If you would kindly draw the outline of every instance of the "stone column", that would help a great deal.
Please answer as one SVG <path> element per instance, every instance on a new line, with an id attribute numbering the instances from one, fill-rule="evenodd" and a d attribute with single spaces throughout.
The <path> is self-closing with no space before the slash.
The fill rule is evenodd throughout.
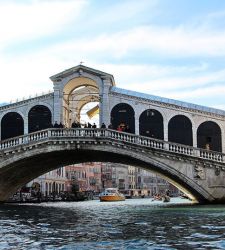
<path id="1" fill-rule="evenodd" d="M 54 82 L 54 102 L 53 117 L 52 119 L 53 125 L 56 120 L 58 123 L 62 122 L 63 118 L 62 109 L 62 94 L 63 94 L 61 90 L 58 82 Z"/>
<path id="2" fill-rule="evenodd" d="M 195 126 L 192 126 L 192 130 L 193 140 L 193 147 L 197 147 L 197 130 Z"/>
<path id="3" fill-rule="evenodd" d="M 99 115 L 100 121 L 99 127 L 104 122 L 107 127 L 110 123 L 110 116 L 109 99 L 109 90 L 112 84 L 110 79 L 106 78 L 107 79 L 103 79 L 103 85 L 102 90 L 100 89 L 100 111 Z"/>
<path id="4" fill-rule="evenodd" d="M 138 135 L 139 135 L 140 131 L 139 130 L 139 116 L 140 118 L 141 111 L 139 107 L 139 105 L 137 105 L 136 101 L 135 104 L 131 104 L 131 105 L 134 110 L 134 116 L 135 130 L 135 134 Z"/>
<path id="5" fill-rule="evenodd" d="M 168 120 L 164 120 L 164 124 L 163 122 L 164 128 L 164 141 L 168 141 Z"/>
<path id="6" fill-rule="evenodd" d="M 222 153 L 225 153 L 225 149 L 224 136 L 224 131 L 222 128 L 221 133 L 222 147 Z M 196 136 L 197 138 L 197 133 Z"/>
<path id="7" fill-rule="evenodd" d="M 28 134 L 28 113 L 27 116 L 25 114 L 24 119 L 24 135 L 27 134 Z"/>
<path id="8" fill-rule="evenodd" d="M 136 112 L 135 115 L 135 134 L 138 135 L 139 135 L 139 116 L 137 116 Z"/>

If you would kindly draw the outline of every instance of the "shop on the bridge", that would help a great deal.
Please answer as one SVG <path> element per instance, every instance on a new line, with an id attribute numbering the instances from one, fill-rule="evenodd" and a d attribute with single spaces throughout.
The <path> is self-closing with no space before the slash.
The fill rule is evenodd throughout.
<path id="1" fill-rule="evenodd" d="M 156 110 L 151 109 L 147 109 L 149 110 L 145 110 L 140 116 L 139 121 L 139 131 L 140 135 L 145 136 L 146 136 L 158 139 L 164 139 L 164 131 L 163 118 L 160 112 Z"/>
<path id="2" fill-rule="evenodd" d="M 193 137 L 192 124 L 190 120 L 190 119 L 183 115 L 176 115 L 169 121 L 168 128 L 168 141 L 186 145 L 193 146 Z"/>
<path id="3" fill-rule="evenodd" d="M 221 152 L 222 150 L 221 131 L 220 127 L 214 122 L 210 121 L 208 121 L 203 123 L 198 127 L 197 132 L 197 146 L 200 148 L 204 148 L 204 149 L 216 151 Z"/>
<path id="4" fill-rule="evenodd" d="M 22 117 L 19 113 L 15 112 L 10 112 L 6 114 L 5 114 L 2 119 L 1 122 L 1 139 L 3 140 L 14 137 L 19 136 L 24 134 L 24 121 Z"/>
<path id="5" fill-rule="evenodd" d="M 47 107 L 43 105 L 37 105 L 33 107 L 32 107 L 29 112 L 28 115 L 28 132 L 31 133 L 40 130 L 48 128 L 52 126 L 52 116 L 51 112 L 48 107 Z"/>
<path id="6" fill-rule="evenodd" d="M 134 109 L 128 104 L 124 103 L 120 103 L 113 107 L 112 111 L 111 112 L 111 122 L 113 129 L 117 129 L 117 130 L 126 132 L 135 133 L 135 118 Z M 129 132 L 128 130 L 129 128 Z"/>

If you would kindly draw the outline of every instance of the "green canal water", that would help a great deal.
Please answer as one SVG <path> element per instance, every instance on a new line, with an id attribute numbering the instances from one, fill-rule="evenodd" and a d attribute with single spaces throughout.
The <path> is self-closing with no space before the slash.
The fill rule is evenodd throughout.
<path id="1" fill-rule="evenodd" d="M 225 206 L 193 205 L 188 201 L 177 198 L 173 198 L 170 203 L 164 203 L 145 198 L 146 199 L 132 199 L 122 202 L 104 203 L 97 200 L 81 202 L 63 202 L 17 205 L 0 205 L 0 249 L 30 249 L 34 250 L 39 249 L 89 249 L 87 250 L 96 249 L 138 249 L 136 250 L 148 249 L 225 249 Z"/>

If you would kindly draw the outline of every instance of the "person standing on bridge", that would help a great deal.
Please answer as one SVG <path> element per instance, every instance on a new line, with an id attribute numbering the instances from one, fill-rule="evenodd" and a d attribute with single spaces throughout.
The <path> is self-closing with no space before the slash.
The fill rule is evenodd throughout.
<path id="1" fill-rule="evenodd" d="M 105 129 L 106 127 L 105 123 L 102 123 L 101 128 Z"/>
<path id="2" fill-rule="evenodd" d="M 205 146 L 205 148 L 206 150 L 210 150 L 210 144 L 208 142 Z"/>
<path id="3" fill-rule="evenodd" d="M 77 123 L 74 121 L 71 126 L 72 128 L 76 128 L 77 127 Z"/>
<path id="4" fill-rule="evenodd" d="M 108 125 L 109 130 L 110 129 L 113 129 L 113 127 L 111 123 Z"/>
<path id="5" fill-rule="evenodd" d="M 131 131 L 129 125 L 126 125 L 125 130 L 125 132 L 130 133 L 131 133 Z"/>
<path id="6" fill-rule="evenodd" d="M 53 127 L 55 128 L 59 128 L 59 125 L 56 120 Z"/>
<path id="7" fill-rule="evenodd" d="M 105 129 L 106 127 L 105 123 L 102 123 L 101 128 L 101 129 Z M 105 135 L 104 134 L 103 130 L 102 132 L 101 130 L 101 136 Z"/>
<path id="8" fill-rule="evenodd" d="M 61 128 L 64 128 L 64 125 L 60 122 L 59 126 L 57 127 Z"/>
<path id="9" fill-rule="evenodd" d="M 119 125 L 117 129 L 117 131 L 122 132 L 123 130 L 121 126 Z"/>

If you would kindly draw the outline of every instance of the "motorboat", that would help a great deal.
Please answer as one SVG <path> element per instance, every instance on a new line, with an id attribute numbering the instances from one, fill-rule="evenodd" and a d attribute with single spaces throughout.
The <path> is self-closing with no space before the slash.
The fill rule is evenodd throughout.
<path id="1" fill-rule="evenodd" d="M 106 188 L 103 192 L 99 194 L 99 197 L 100 201 L 105 201 L 109 202 L 114 201 L 123 201 L 125 200 L 125 196 L 121 193 L 117 190 L 119 189 L 113 188 Z"/>

